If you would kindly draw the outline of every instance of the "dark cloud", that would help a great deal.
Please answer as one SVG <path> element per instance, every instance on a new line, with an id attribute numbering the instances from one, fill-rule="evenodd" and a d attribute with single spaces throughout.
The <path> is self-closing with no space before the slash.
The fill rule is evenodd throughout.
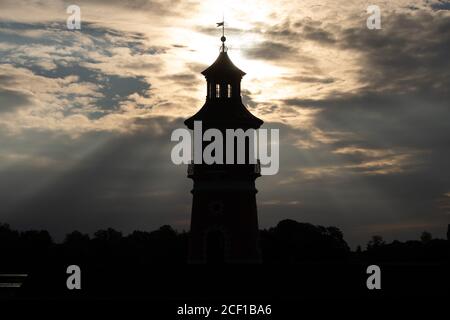
<path id="1" fill-rule="evenodd" d="M 279 24 L 268 26 L 264 34 L 271 39 L 281 41 L 295 42 L 301 44 L 302 41 L 309 40 L 325 45 L 333 45 L 336 41 L 336 39 L 333 30 L 340 30 L 335 26 L 324 26 L 322 22 L 308 17 L 293 23 L 289 20 L 283 22 Z"/>
<path id="2" fill-rule="evenodd" d="M 324 44 L 334 44 L 336 40 L 334 38 L 333 34 L 329 32 L 318 27 L 308 25 L 303 27 L 302 32 L 301 32 L 304 38 L 310 40 L 318 42 Z"/>
<path id="3" fill-rule="evenodd" d="M 284 21 L 283 23 L 277 24 L 269 27 L 265 34 L 270 37 L 276 39 L 292 39 L 290 40 L 296 39 L 300 37 L 300 35 L 297 31 L 296 28 L 292 27 L 289 21 Z"/>
<path id="4" fill-rule="evenodd" d="M 285 59 L 293 55 L 297 51 L 293 47 L 277 42 L 268 41 L 264 41 L 264 42 L 257 44 L 254 46 L 249 48 L 245 48 L 243 51 L 244 55 L 250 59 L 273 60 L 280 60 Z"/>
<path id="5" fill-rule="evenodd" d="M 329 96 L 320 100 L 292 99 L 284 101 L 286 107 L 312 108 L 319 111 L 315 117 L 315 127 L 325 134 L 338 134 L 336 140 L 318 144 L 315 148 L 301 150 L 299 160 L 304 172 L 314 175 L 314 180 L 304 183 L 293 181 L 294 187 L 282 188 L 285 193 L 297 191 L 305 203 L 302 210 L 311 220 L 315 213 L 323 219 L 330 219 L 333 214 L 343 220 L 343 232 L 353 228 L 352 224 L 358 225 L 360 229 L 351 231 L 348 237 L 358 239 L 365 232 L 383 232 L 392 239 L 400 234 L 412 236 L 421 229 L 433 229 L 437 234 L 442 233 L 448 220 L 448 213 L 442 212 L 437 203 L 450 188 L 450 175 L 446 173 L 450 157 L 450 127 L 447 120 L 450 116 L 449 100 L 450 70 L 448 55 L 450 44 L 450 17 L 443 15 L 432 15 L 421 11 L 411 14 L 399 14 L 386 17 L 382 30 L 373 31 L 363 28 L 344 29 L 339 35 L 339 46 L 347 50 L 357 51 L 360 55 L 360 79 L 366 85 L 355 92 L 334 92 Z M 306 133 L 298 133 L 300 139 L 316 139 Z M 386 225 L 394 226 L 392 231 L 383 231 Z M 387 170 L 387 174 L 370 174 L 381 170 Z M 400 168 L 395 168 L 395 158 L 399 159 Z M 352 222 L 347 225 L 346 221 L 351 216 Z"/>
<path id="6" fill-rule="evenodd" d="M 200 77 L 198 73 L 191 73 L 185 72 L 187 73 L 181 73 L 164 76 L 165 77 L 162 78 L 171 80 L 185 87 L 197 87 L 201 82 Z"/>
<path id="7" fill-rule="evenodd" d="M 328 77 L 323 78 L 319 77 L 309 76 L 296 76 L 294 77 L 285 77 L 284 79 L 292 81 L 294 81 L 302 83 L 310 83 L 329 84 L 333 83 L 337 80 L 336 79 Z"/>
<path id="8" fill-rule="evenodd" d="M 30 106 L 32 102 L 32 98 L 31 95 L 23 92 L 1 88 L 1 77 L 0 79 L 0 113 L 12 112 L 19 108 L 23 107 Z"/>
<path id="9" fill-rule="evenodd" d="M 367 83 L 373 89 L 387 89 L 405 92 L 428 90 L 432 93 L 448 95 L 450 85 L 450 61 L 447 56 L 450 51 L 450 16 L 438 14 L 434 15 L 422 11 L 412 14 L 400 14 L 387 16 L 384 21 L 382 30 L 370 30 L 366 28 L 354 28 L 344 30 L 338 45 L 345 49 L 358 51 L 362 53 L 361 70 L 360 76 L 363 83 Z"/>
<path id="10" fill-rule="evenodd" d="M 450 135 L 450 130 L 445 120 L 450 116 L 448 104 L 450 81 L 450 65 L 448 57 L 450 46 L 450 17 L 442 15 L 432 16 L 425 13 L 416 14 L 389 16 L 384 24 L 384 30 L 373 31 L 364 28 L 343 30 L 341 36 L 341 46 L 346 49 L 358 51 L 361 55 L 360 76 L 365 86 L 357 92 L 344 93 L 334 92 L 328 97 L 320 100 L 290 99 L 284 102 L 289 106 L 298 106 L 304 108 L 316 108 L 322 111 L 317 115 L 317 125 L 327 132 L 346 131 L 373 145 L 380 144 L 390 146 L 405 146 L 413 148 L 423 148 L 444 147 Z"/>
<path id="11" fill-rule="evenodd" d="M 200 2 L 198 1 L 194 1 L 172 0 L 169 6 L 165 0 L 134 0 L 130 1 L 116 0 L 81 0 L 76 3 L 81 6 L 85 4 L 89 5 L 94 4 L 111 6 L 115 6 L 118 10 L 123 9 L 148 13 L 148 15 L 173 17 L 176 16 L 185 16 L 190 15 L 197 10 Z"/>
<path id="12" fill-rule="evenodd" d="M 438 0 L 438 2 L 432 3 L 431 6 L 434 10 L 450 10 L 450 2 L 446 0 Z"/>
<path id="13" fill-rule="evenodd" d="M 65 22 L 60 22 L 54 21 L 43 23 L 26 23 L 11 21 L 0 21 L 0 39 L 5 43 L 28 46 L 37 45 L 54 46 L 55 50 L 52 53 L 56 59 L 61 59 L 68 57 L 83 58 L 84 61 L 95 62 L 93 59 L 82 54 L 86 51 L 92 51 L 109 57 L 113 54 L 112 50 L 121 47 L 129 49 L 132 55 L 142 55 L 146 54 L 150 55 L 165 54 L 168 48 L 161 46 L 150 46 L 146 43 L 148 36 L 140 32 L 125 31 L 103 26 L 90 22 L 83 22 L 81 31 L 74 31 L 68 30 Z M 37 57 L 29 56 L 27 62 L 31 62 L 40 58 L 37 54 Z M 29 35 L 28 31 L 41 32 L 41 36 Z M 69 52 L 62 50 L 56 50 L 57 49 L 70 48 Z M 11 49 L 7 49 L 6 53 L 11 53 Z M 8 55 L 4 54 L 4 58 L 8 58 Z"/>

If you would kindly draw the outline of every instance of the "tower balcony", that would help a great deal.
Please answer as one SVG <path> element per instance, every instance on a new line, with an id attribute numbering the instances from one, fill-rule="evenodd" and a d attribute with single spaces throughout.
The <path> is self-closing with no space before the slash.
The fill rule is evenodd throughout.
<path id="1" fill-rule="evenodd" d="M 197 165 L 191 162 L 188 166 L 187 171 L 187 177 L 192 178 L 195 176 L 206 174 L 206 175 L 221 174 L 231 174 L 235 173 L 237 174 L 248 173 L 252 174 L 257 177 L 261 176 L 261 164 L 259 158 L 256 164 L 231 164 L 213 165 L 209 165 L 205 164 Z"/>

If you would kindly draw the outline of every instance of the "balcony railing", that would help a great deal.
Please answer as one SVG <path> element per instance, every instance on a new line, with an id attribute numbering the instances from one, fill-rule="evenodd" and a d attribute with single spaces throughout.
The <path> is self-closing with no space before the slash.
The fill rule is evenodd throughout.
<path id="1" fill-rule="evenodd" d="M 237 165 L 240 166 L 249 168 L 250 165 L 252 169 L 253 167 L 253 172 L 256 176 L 261 174 L 261 164 L 259 159 L 258 159 L 256 164 L 253 164 Z M 188 166 L 187 169 L 187 173 L 188 177 L 194 176 L 197 172 L 195 164 L 191 162 Z M 218 167 L 217 172 L 224 172 L 227 165 L 220 165 L 220 167 Z M 208 169 L 208 172 L 214 172 L 214 170 Z M 237 172 L 241 171 L 239 169 L 235 171 Z M 196 167 L 199 168 L 201 167 Z"/>

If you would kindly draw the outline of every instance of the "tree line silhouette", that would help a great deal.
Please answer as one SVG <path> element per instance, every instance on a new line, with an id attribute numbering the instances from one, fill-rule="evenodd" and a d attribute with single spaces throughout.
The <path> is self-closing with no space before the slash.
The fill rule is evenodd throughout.
<path id="1" fill-rule="evenodd" d="M 97 231 L 92 236 L 76 231 L 67 234 L 62 243 L 55 243 L 47 230 L 16 231 L 11 229 L 9 225 L 0 223 L 0 269 L 19 268 L 27 268 L 44 263 L 48 264 L 54 261 L 65 263 L 71 262 L 95 264 L 122 263 L 146 265 L 157 264 L 183 264 L 187 262 L 189 232 L 178 232 L 168 225 L 163 226 L 153 232 L 135 231 L 125 236 L 120 232 L 111 228 Z M 450 262 L 450 240 L 433 239 L 430 233 L 424 231 L 419 240 L 401 242 L 396 240 L 387 244 L 381 236 L 373 236 L 364 250 L 359 246 L 355 251 L 351 251 L 340 229 L 336 227 L 317 226 L 307 223 L 300 223 L 293 220 L 282 220 L 277 226 L 260 231 L 260 247 L 263 263 L 285 263 L 289 264 L 328 261 L 339 262 L 364 261 L 409 262 L 414 263 L 436 261 Z"/>

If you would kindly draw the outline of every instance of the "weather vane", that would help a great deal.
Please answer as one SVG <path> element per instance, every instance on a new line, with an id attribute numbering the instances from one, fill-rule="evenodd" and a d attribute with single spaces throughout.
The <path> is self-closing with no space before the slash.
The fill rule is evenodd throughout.
<path id="1" fill-rule="evenodd" d="M 217 24 L 217 27 L 222 27 L 222 35 L 221 40 L 222 42 L 221 51 L 224 52 L 226 51 L 225 43 L 226 39 L 225 34 L 225 27 L 224 14 L 223 17 L 222 22 L 215 23 Z"/>

